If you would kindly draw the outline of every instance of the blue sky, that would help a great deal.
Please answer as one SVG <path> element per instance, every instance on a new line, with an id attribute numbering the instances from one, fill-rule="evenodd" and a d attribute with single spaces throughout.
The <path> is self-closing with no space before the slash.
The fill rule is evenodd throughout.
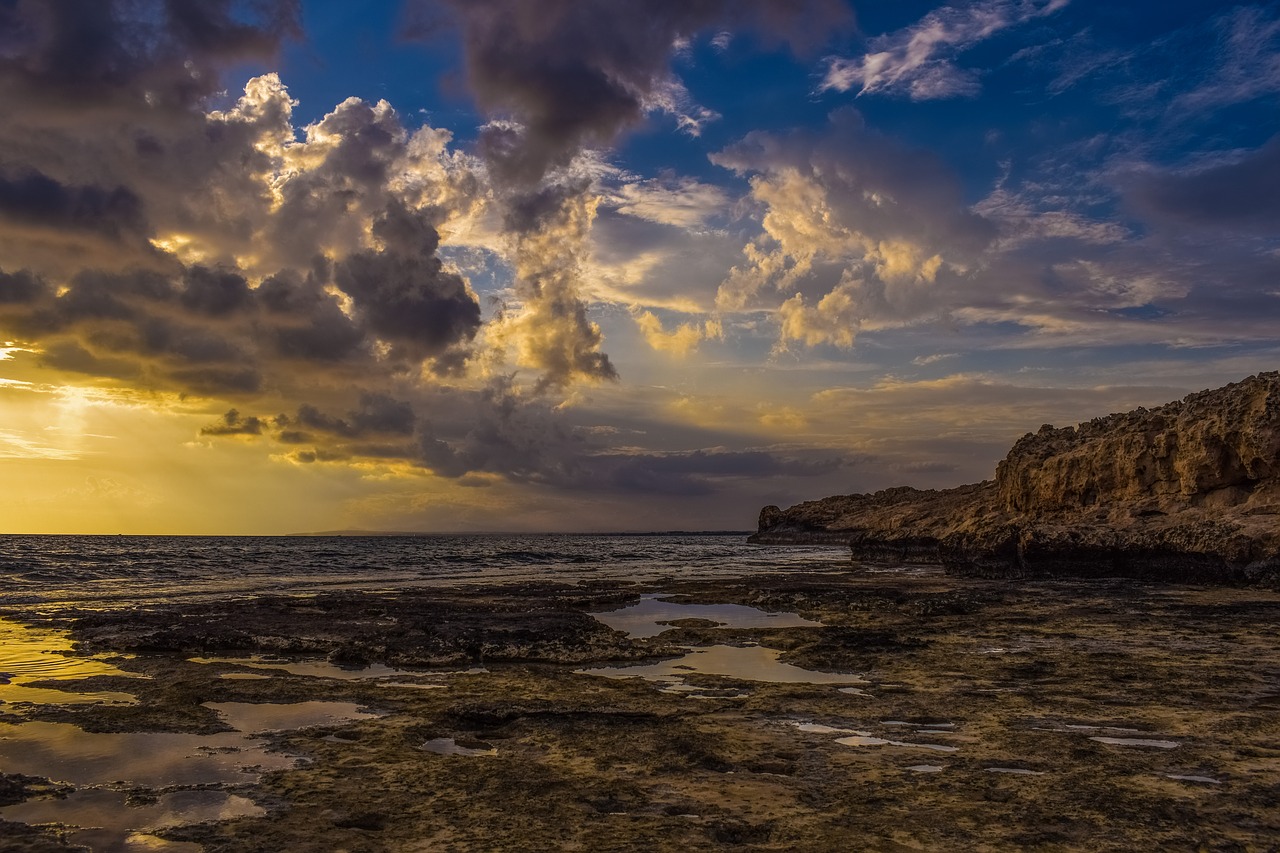
<path id="1" fill-rule="evenodd" d="M 62 6 L 0 2 L 0 101 L 15 120 L 0 133 L 0 462 L 10 477 L 15 530 L 260 533 L 345 528 L 472 530 L 747 528 L 761 505 L 899 485 L 943 487 L 984 478 L 1021 432 L 1163 401 L 1276 366 L 1280 278 L 1280 10 L 1273 4 L 1092 4 L 1059 0 L 862 4 L 833 0 L 613 0 L 210 3 L 198 8 L 150 0 Z"/>

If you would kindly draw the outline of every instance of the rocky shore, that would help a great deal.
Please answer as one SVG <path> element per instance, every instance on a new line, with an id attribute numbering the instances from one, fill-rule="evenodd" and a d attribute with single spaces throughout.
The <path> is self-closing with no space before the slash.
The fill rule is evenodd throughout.
<path id="1" fill-rule="evenodd" d="M 83 853 L 83 830 L 10 811 L 111 795 L 123 798 L 111 813 L 86 814 L 85 821 L 127 821 L 178 797 L 229 796 L 247 807 L 241 817 L 166 823 L 121 848 L 213 853 L 462 851 L 907 850 L 1183 851 L 1271 849 L 1280 836 L 1277 665 L 1273 631 L 1280 593 L 1256 588 L 1175 586 L 1105 580 L 1052 580 L 1032 585 L 951 576 L 929 567 L 892 572 L 802 571 L 722 580 L 589 588 L 545 584 L 401 594 L 352 593 L 61 615 L 50 621 L 15 607 L 0 616 L 71 633 L 82 653 L 108 654 L 129 675 L 44 683 L 63 692 L 122 690 L 136 695 L 136 704 L 0 705 L 0 727 L 8 738 L 39 726 L 90 746 L 151 737 L 155 757 L 130 756 L 98 786 L 87 786 L 52 758 L 0 773 L 0 852 Z M 803 627 L 709 627 L 707 620 L 682 619 L 643 639 L 609 629 L 587 614 L 637 603 L 646 592 L 675 601 L 797 612 L 814 623 Z M 770 654 L 811 674 L 806 681 L 771 681 L 766 674 L 710 675 L 676 667 L 680 682 L 589 675 L 586 666 L 624 665 L 727 647 Z M 272 761 L 217 782 L 163 784 L 130 774 L 164 760 L 167 739 L 266 745 L 251 758 L 226 746 L 189 749 L 184 760 Z M 218 709 L 258 710 L 263 720 L 325 702 L 351 703 L 372 713 L 242 739 Z M 353 678 L 323 661 L 415 665 L 412 672 Z M 853 679 L 821 684 L 833 672 Z"/>
<path id="2" fill-rule="evenodd" d="M 955 574 L 987 577 L 1066 576 L 1129 577 L 1184 581 L 1276 583 L 1280 575 L 1280 372 L 1268 372 L 1154 408 L 1112 415 L 1061 429 L 1046 425 L 1018 440 L 997 468 L 994 480 L 945 490 L 921 490 L 905 487 L 805 502 L 785 510 L 765 506 L 751 541 L 764 544 L 847 543 L 856 561 L 935 563 Z"/>

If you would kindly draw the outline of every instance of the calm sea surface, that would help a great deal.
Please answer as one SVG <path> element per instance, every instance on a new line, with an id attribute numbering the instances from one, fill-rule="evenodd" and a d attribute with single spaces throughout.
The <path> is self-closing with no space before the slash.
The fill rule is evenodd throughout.
<path id="1" fill-rule="evenodd" d="M 838 570 L 849 566 L 848 550 L 825 547 L 783 547 L 747 545 L 743 534 L 725 535 L 475 535 L 263 537 L 0 536 L 0 605 L 29 605 L 41 610 L 122 607 L 142 603 L 230 598 L 278 592 L 298 594 L 338 589 L 392 590 L 401 588 L 470 583 L 517 583 L 531 581 L 636 581 L 732 576 L 770 571 Z"/>

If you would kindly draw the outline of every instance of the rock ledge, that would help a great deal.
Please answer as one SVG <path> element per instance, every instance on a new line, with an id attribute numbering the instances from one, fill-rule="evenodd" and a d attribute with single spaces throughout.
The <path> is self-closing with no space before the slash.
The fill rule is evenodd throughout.
<path id="1" fill-rule="evenodd" d="M 785 510 L 770 505 L 761 511 L 758 532 L 748 540 L 760 544 L 848 544 L 856 561 L 942 563 L 950 573 L 989 576 L 1122 576 L 1170 580 L 1225 582 L 1274 582 L 1280 575 L 1280 372 L 1268 372 L 1154 408 L 1112 415 L 1063 429 L 1046 425 L 1018 440 L 997 468 L 995 480 L 944 490 L 921 490 L 905 487 L 805 502 Z"/>

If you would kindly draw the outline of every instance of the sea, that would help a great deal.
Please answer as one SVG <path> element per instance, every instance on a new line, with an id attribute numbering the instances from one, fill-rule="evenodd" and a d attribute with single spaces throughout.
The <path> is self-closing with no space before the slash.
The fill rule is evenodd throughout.
<path id="1" fill-rule="evenodd" d="M 24 606 L 41 613 L 86 609 L 101 610 L 160 603 L 242 598 L 268 594 L 309 594 L 341 590 L 393 591 L 398 589 L 469 584 L 656 582 L 664 580 L 709 579 L 782 571 L 839 571 L 849 567 L 849 551 L 827 546 L 763 546 L 747 544 L 745 533 L 699 534 L 592 534 L 351 535 L 266 537 L 15 535 L 0 536 L 0 606 Z"/>

